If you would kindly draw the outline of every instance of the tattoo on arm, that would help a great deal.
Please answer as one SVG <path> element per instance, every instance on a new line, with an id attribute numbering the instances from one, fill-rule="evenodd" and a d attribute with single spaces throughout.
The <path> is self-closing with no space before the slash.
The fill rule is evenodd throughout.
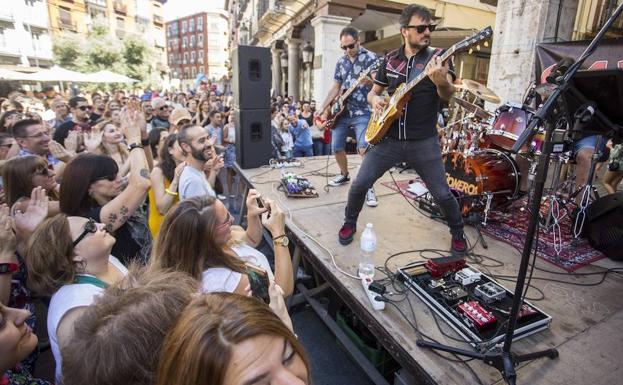
<path id="1" fill-rule="evenodd" d="M 139 171 L 140 176 L 146 179 L 150 179 L 150 174 L 148 170 L 144 168 Z"/>
<path id="2" fill-rule="evenodd" d="M 109 226 L 109 230 L 112 231 L 113 226 L 115 222 L 116 222 L 118 218 L 117 214 L 113 212 L 114 213 L 110 213 L 108 217 L 108 222 L 107 226 Z"/>
<path id="3" fill-rule="evenodd" d="M 121 218 L 120 221 L 121 223 L 125 223 L 129 218 L 130 217 L 129 213 L 129 209 L 125 206 L 122 206 L 120 209 Z"/>

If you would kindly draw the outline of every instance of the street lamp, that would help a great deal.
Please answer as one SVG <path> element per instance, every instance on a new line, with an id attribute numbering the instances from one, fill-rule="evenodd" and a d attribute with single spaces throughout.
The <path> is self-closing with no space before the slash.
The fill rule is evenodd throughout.
<path id="1" fill-rule="evenodd" d="M 304 65 L 310 65 L 313 61 L 314 53 L 314 49 L 309 42 L 306 42 L 302 49 L 302 60 Z"/>

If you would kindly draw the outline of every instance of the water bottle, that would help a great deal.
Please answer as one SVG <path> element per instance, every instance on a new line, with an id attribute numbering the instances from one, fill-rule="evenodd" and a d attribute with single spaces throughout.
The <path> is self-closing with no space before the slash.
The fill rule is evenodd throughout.
<path id="1" fill-rule="evenodd" d="M 373 280 L 375 272 L 375 268 L 373 255 L 376 248 L 377 239 L 373 229 L 373 223 L 368 223 L 360 238 L 361 257 L 358 268 L 358 274 L 360 278 Z"/>

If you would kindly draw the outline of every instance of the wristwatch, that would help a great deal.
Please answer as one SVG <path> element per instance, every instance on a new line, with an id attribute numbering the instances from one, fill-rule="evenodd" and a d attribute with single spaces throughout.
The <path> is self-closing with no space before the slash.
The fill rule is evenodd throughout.
<path id="1" fill-rule="evenodd" d="M 273 239 L 273 242 L 274 246 L 282 246 L 287 247 L 289 244 L 289 238 L 284 234 L 282 235 L 277 237 Z"/>
<path id="2" fill-rule="evenodd" d="M 0 274 L 4 274 L 11 273 L 11 274 L 17 272 L 19 267 L 18 264 L 14 263 L 0 263 Z"/>

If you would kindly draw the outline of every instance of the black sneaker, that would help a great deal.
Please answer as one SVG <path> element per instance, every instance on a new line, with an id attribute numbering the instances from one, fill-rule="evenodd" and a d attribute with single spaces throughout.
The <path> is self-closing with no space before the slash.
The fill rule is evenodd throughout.
<path id="1" fill-rule="evenodd" d="M 339 232 L 339 240 L 340 244 L 344 245 L 348 245 L 349 244 L 353 241 L 355 232 L 356 232 L 356 225 L 348 223 L 344 223 Z"/>
<path id="2" fill-rule="evenodd" d="M 329 186 L 336 187 L 340 186 L 350 181 L 349 175 L 342 175 L 340 174 L 334 179 L 329 182 Z"/>

